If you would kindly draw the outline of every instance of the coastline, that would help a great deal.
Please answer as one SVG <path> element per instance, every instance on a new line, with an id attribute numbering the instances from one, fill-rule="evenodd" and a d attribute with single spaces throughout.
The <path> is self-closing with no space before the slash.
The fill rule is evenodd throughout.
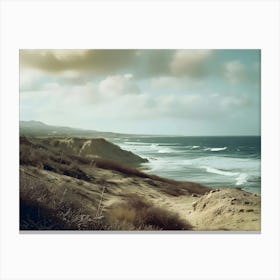
<path id="1" fill-rule="evenodd" d="M 246 191 L 257 193 L 261 192 L 260 153 L 260 136 L 240 137 L 215 137 L 151 137 L 144 139 L 137 137 L 123 139 L 119 139 L 113 142 L 122 147 L 148 159 L 148 163 L 143 164 L 146 171 L 151 174 L 154 173 L 160 176 L 182 181 L 190 180 L 214 188 L 221 188 L 225 186 L 236 188 L 241 187 Z"/>
<path id="2" fill-rule="evenodd" d="M 226 230 L 233 231 L 260 231 L 260 223 L 261 199 L 260 195 L 233 188 L 220 188 L 216 190 L 193 182 L 181 182 L 145 173 L 136 168 L 109 159 L 84 155 L 75 148 L 84 146 L 80 141 L 61 141 L 68 144 L 68 149 L 61 150 L 61 146 L 51 141 L 43 142 L 33 138 L 21 138 L 21 146 L 20 187 L 21 195 L 21 230 L 35 230 L 37 225 L 37 230 L 48 230 L 50 225 L 42 225 L 40 220 L 30 224 L 26 221 L 25 211 L 31 215 L 33 207 L 49 214 L 49 218 L 54 219 L 59 226 L 53 229 L 108 230 L 181 230 L 206 231 Z M 120 149 L 113 151 L 118 154 L 119 160 L 125 160 L 129 154 Z M 98 142 L 99 148 L 110 147 L 110 142 L 103 140 Z M 92 153 L 96 152 L 94 141 L 90 144 Z M 61 222 L 61 218 L 65 220 L 68 222 Z M 69 147 L 74 148 L 71 153 Z"/>

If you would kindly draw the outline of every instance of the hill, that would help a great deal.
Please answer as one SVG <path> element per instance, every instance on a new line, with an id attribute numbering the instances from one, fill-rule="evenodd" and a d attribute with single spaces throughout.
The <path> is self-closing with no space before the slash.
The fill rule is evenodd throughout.
<path id="1" fill-rule="evenodd" d="M 227 188 L 214 190 L 199 184 L 191 182 L 181 182 L 145 173 L 127 164 L 99 156 L 89 156 L 87 152 L 94 153 L 94 145 L 99 145 L 99 153 L 106 152 L 101 150 L 107 146 L 114 150 L 103 138 L 91 143 L 83 150 L 77 148 L 86 144 L 89 139 L 59 138 L 34 138 L 20 137 L 20 230 L 27 230 L 252 230 L 256 231 L 260 230 L 260 196 L 240 190 Z M 72 143 L 69 147 L 67 143 Z"/>
<path id="2" fill-rule="evenodd" d="M 69 127 L 48 125 L 42 122 L 33 120 L 31 121 L 20 121 L 19 125 L 20 131 L 20 135 L 23 136 L 50 136 L 73 137 L 84 137 L 88 138 L 97 137 L 111 138 L 120 137 L 125 137 L 130 135 L 128 134 L 124 134 L 109 132 L 104 132 L 92 130 L 88 130 Z"/>
<path id="3" fill-rule="evenodd" d="M 82 153 L 78 154 L 74 146 L 55 145 L 60 139 L 47 139 L 20 137 L 20 229 L 25 230 L 48 230 L 52 229 L 69 230 L 148 230 L 192 229 L 191 225 L 175 212 L 158 206 L 147 198 L 159 199 L 163 196 L 177 196 L 192 193 L 204 193 L 209 189 L 201 185 L 187 182 L 183 183 L 147 174 L 125 164 L 102 157 L 89 157 Z M 80 143 L 82 139 L 65 139 L 67 143 Z M 110 143 L 104 140 L 96 139 L 101 141 L 101 147 L 108 146 L 112 148 Z M 127 151 L 121 151 L 125 156 Z M 94 139 L 91 146 L 95 144 Z"/>
<path id="4" fill-rule="evenodd" d="M 70 137 L 66 138 L 60 137 L 36 137 L 31 138 L 21 137 L 21 144 L 26 143 L 33 147 L 42 147 L 46 150 L 51 151 L 55 151 L 61 154 L 66 154 L 71 155 L 80 156 L 91 159 L 101 158 L 115 161 L 120 163 L 129 165 L 134 166 L 138 166 L 142 163 L 149 161 L 129 151 L 123 150 L 118 146 L 102 138 L 94 138 L 90 139 L 86 138 L 76 138 Z"/>

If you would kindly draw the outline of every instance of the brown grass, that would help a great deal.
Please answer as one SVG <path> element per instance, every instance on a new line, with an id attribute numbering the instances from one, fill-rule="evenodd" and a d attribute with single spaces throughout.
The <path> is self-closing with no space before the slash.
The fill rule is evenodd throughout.
<path id="1" fill-rule="evenodd" d="M 67 156 L 53 150 L 47 150 L 41 147 L 35 145 L 31 145 L 21 144 L 20 149 L 20 165 L 29 165 L 33 166 L 60 174 L 79 179 L 86 181 L 90 181 L 93 179 L 80 168 L 78 164 L 74 162 Z M 26 143 L 26 138 L 23 142 Z"/>
<path id="2" fill-rule="evenodd" d="M 95 213 L 91 213 L 86 209 L 83 206 L 79 201 L 75 200 L 64 199 L 65 190 L 63 194 L 58 191 L 51 191 L 48 186 L 48 183 L 44 181 L 26 177 L 21 174 L 20 183 L 20 229 L 23 230 L 107 230 L 112 228 L 103 218 L 96 217 Z"/>
<path id="3" fill-rule="evenodd" d="M 36 179 L 26 177 L 21 174 L 20 203 L 20 229 L 23 230 L 189 230 L 193 228 L 189 223 L 179 218 L 177 214 L 168 211 L 168 210 L 156 207 L 139 197 L 134 195 L 125 196 L 125 202 L 113 205 L 105 214 L 101 211 L 91 212 L 84 208 L 82 204 L 75 200 L 64 199 L 65 190 L 63 193 L 56 191 L 52 191 L 44 181 L 36 181 Z M 99 202 L 95 201 L 96 208 L 100 209 L 102 195 L 101 193 Z"/>
<path id="4" fill-rule="evenodd" d="M 160 176 L 145 173 L 135 168 L 109 159 L 97 158 L 92 159 L 75 155 L 66 154 L 54 148 L 46 147 L 42 144 L 35 144 L 33 143 L 25 137 L 21 137 L 20 152 L 20 164 L 34 166 L 65 175 L 87 181 L 92 179 L 82 170 L 82 166 L 90 166 L 93 168 L 98 168 L 117 171 L 126 176 L 133 176 L 142 178 L 151 179 L 151 183 L 154 180 L 153 187 L 160 187 L 161 192 L 174 196 L 184 195 L 188 193 L 204 194 L 211 189 L 209 188 L 197 183 L 189 182 L 182 182 L 170 179 L 159 177 Z M 169 184 L 168 188 L 163 187 L 160 183 Z M 155 182 L 159 182 L 159 184 L 155 183 Z"/>
<path id="5" fill-rule="evenodd" d="M 177 214 L 171 212 L 166 209 L 156 207 L 140 197 L 133 195 L 128 195 L 124 196 L 125 202 L 113 205 L 106 213 L 102 213 L 102 200 L 104 189 L 100 194 L 100 198 L 91 201 L 97 210 L 95 211 L 90 211 L 84 207 L 79 197 L 86 194 L 77 189 L 52 187 L 50 182 L 38 179 L 36 175 L 26 174 L 21 172 L 20 183 L 20 229 L 23 230 L 189 230 L 192 228 L 190 224 L 179 218 Z M 33 174 L 38 174 L 34 171 Z"/>
<path id="6" fill-rule="evenodd" d="M 180 182 L 145 173 L 137 169 L 108 159 L 96 158 L 92 159 L 63 153 L 54 147 L 45 146 L 45 143 L 38 140 L 29 139 L 25 137 L 21 137 L 20 142 L 20 164 L 30 166 L 37 167 L 33 171 L 34 178 L 21 175 L 20 188 L 20 228 L 34 230 L 58 229 L 63 230 L 68 229 L 79 230 L 83 229 L 90 230 L 104 230 L 108 229 L 113 230 L 187 230 L 192 228 L 190 224 L 182 220 L 175 214 L 166 209 L 162 209 L 148 203 L 141 198 L 134 196 L 125 197 L 125 202 L 113 205 L 107 212 L 106 216 L 101 218 L 101 214 L 96 217 L 96 213 L 90 212 L 80 203 L 85 199 L 90 199 L 93 206 L 98 207 L 100 198 L 88 197 L 86 191 L 78 188 L 68 188 L 68 192 L 64 199 L 64 193 L 58 188 L 50 187 L 51 182 L 45 182 L 40 179 L 41 174 L 40 170 L 46 170 L 63 175 L 69 176 L 69 180 L 64 180 L 65 184 L 70 183 L 74 180 L 80 188 L 87 184 L 82 181 L 93 182 L 102 187 L 102 182 L 86 172 L 88 168 L 98 168 L 112 170 L 121 173 L 123 176 L 144 178 L 151 188 L 155 188 L 159 191 L 172 196 L 185 195 L 191 193 L 197 193 L 201 194 L 206 192 L 210 189 L 204 186 L 190 182 Z"/>
<path id="7" fill-rule="evenodd" d="M 178 215 L 165 209 L 160 208 L 154 206 L 146 201 L 142 198 L 135 195 L 131 195 L 127 197 L 125 202 L 112 205 L 107 214 L 108 219 L 113 223 L 117 223 L 122 224 L 124 228 L 127 227 L 128 229 L 133 228 L 137 230 L 189 230 L 193 227 L 187 222 L 180 219 Z"/>

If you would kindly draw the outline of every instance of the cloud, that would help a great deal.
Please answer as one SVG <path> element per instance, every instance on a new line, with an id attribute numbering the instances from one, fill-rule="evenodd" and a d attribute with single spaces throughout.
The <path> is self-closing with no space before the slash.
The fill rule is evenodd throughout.
<path id="1" fill-rule="evenodd" d="M 20 50 L 20 66 L 22 69 L 31 68 L 40 70 L 44 72 L 59 74 L 68 71 L 78 71 L 83 73 L 102 74 L 111 75 L 128 70 L 138 77 L 143 78 L 162 75 L 171 75 L 169 64 L 175 51 L 176 50 L 130 50 L 126 49 L 84 50 Z"/>
<path id="2" fill-rule="evenodd" d="M 258 90 L 260 65 L 257 60 L 231 53 L 208 50 L 34 50 L 21 50 L 20 55 L 20 82 L 21 118 L 26 119 L 37 119 L 49 123 L 88 128 L 117 131 L 121 126 L 126 133 L 126 124 L 141 123 L 144 133 L 146 125 L 149 131 L 154 133 L 152 123 L 157 123 L 161 128 L 161 132 L 167 133 L 173 129 L 172 123 L 200 123 L 206 125 L 200 127 L 201 131 L 210 123 L 226 127 L 227 120 L 237 120 L 241 123 L 245 119 L 253 120 L 258 113 Z M 134 131 L 138 132 L 137 124 Z M 167 119 L 169 124 L 165 126 Z M 107 126 L 102 127 L 106 122 Z"/>
<path id="3" fill-rule="evenodd" d="M 137 66 L 135 70 L 135 76 L 142 78 L 156 77 L 164 75 L 165 76 L 171 75 L 170 71 L 169 64 L 175 51 L 176 50 L 162 50 L 159 49 L 155 50 L 138 50 L 136 54 L 137 58 L 135 62 Z"/>
<path id="4" fill-rule="evenodd" d="M 55 73 L 51 72 L 42 72 L 41 70 L 33 68 L 28 68 L 26 69 L 20 69 L 20 92 L 30 91 L 34 91 L 47 88 L 48 84 L 53 84 L 55 83 L 61 85 L 71 85 L 73 86 L 81 84 L 85 84 L 92 79 L 91 75 L 84 75 L 78 71 L 70 70 L 65 71 L 60 73 L 59 75 Z"/>
<path id="5" fill-rule="evenodd" d="M 201 79 L 196 79 L 191 77 L 185 76 L 176 77 L 174 76 L 159 76 L 161 77 L 151 78 L 150 81 L 151 88 L 165 92 L 176 91 L 182 92 L 182 93 L 188 89 L 192 89 L 195 88 L 197 89 L 201 87 L 205 84 L 205 81 Z"/>
<path id="6" fill-rule="evenodd" d="M 117 96 L 121 95 L 130 94 L 138 94 L 140 91 L 134 79 L 132 74 L 127 74 L 123 75 L 119 75 L 109 76 L 100 82 L 98 87 L 99 93 L 106 96 L 107 95 L 111 96 L 113 95 L 117 95 Z"/>
<path id="7" fill-rule="evenodd" d="M 21 100 L 28 100 L 28 95 L 31 100 L 36 100 L 37 107 L 40 107 L 41 112 L 49 112 L 50 116 L 63 112 L 71 119 L 75 114 L 77 118 L 84 118 L 84 113 L 92 120 L 101 118 L 115 120 L 139 119 L 185 118 L 195 120 L 216 120 L 220 118 L 227 118 L 235 114 L 239 110 L 243 109 L 250 106 L 248 99 L 241 95 L 233 93 L 229 94 L 220 94 L 213 92 L 203 93 L 198 91 L 182 88 L 177 93 L 172 91 L 173 88 L 172 83 L 181 85 L 175 78 L 162 77 L 156 80 L 157 86 L 163 87 L 166 85 L 169 90 L 156 94 L 152 92 L 142 91 L 134 77 L 130 72 L 122 75 L 116 75 L 108 76 L 99 82 L 89 82 L 79 85 L 59 84 L 55 82 L 46 83 L 40 90 L 34 93 L 30 92 L 25 92 L 21 93 Z"/>
<path id="8" fill-rule="evenodd" d="M 173 74 L 178 75 L 182 75 L 184 74 L 193 77 L 201 76 L 205 74 L 205 63 L 209 58 L 213 52 L 212 50 L 177 50 L 174 55 L 172 60 L 170 63 L 170 69 Z"/>
<path id="9" fill-rule="evenodd" d="M 104 73 L 108 74 L 120 69 L 124 69 L 133 62 L 136 56 L 136 50 L 109 50 L 103 49 L 105 50 L 20 50 L 20 66 L 24 68 L 33 68 L 48 72 L 60 72 L 72 70 L 85 71 L 91 71 L 95 73 Z"/>
<path id="10" fill-rule="evenodd" d="M 33 90 L 37 89 L 40 85 L 40 81 L 42 78 L 42 74 L 41 76 L 40 72 L 32 70 L 29 70 L 25 71 L 21 71 L 20 74 L 20 78 L 19 83 L 20 91 L 24 91 Z"/>
<path id="11" fill-rule="evenodd" d="M 79 85 L 60 84 L 53 83 L 45 84 L 44 88 L 38 91 L 22 92 L 20 96 L 21 102 L 21 119 L 35 119 L 51 124 L 77 127 L 100 130 L 140 133 L 185 133 L 211 133 L 209 126 L 201 126 L 198 132 L 196 123 L 216 125 L 217 127 L 230 121 L 235 121 L 241 124 L 243 120 L 252 115 L 249 110 L 253 108 L 247 98 L 234 92 L 221 94 L 213 92 L 201 93 L 199 91 L 187 90 L 181 93 L 174 93 L 167 91 L 156 95 L 153 91 L 142 91 L 132 76 L 124 74 L 120 75 L 109 76 L 98 82 L 90 82 Z M 187 123 L 192 123 L 192 127 L 187 127 Z M 185 132 L 179 129 L 184 126 Z"/>
<path id="12" fill-rule="evenodd" d="M 215 121 L 221 118 L 221 117 L 225 119 L 230 118 L 235 115 L 237 111 L 251 106 L 246 97 L 242 96 L 231 95 L 209 94 L 208 95 L 196 93 L 190 93 L 192 94 L 176 95 L 165 95 L 156 97 L 155 103 L 158 107 L 156 110 L 161 117 L 173 117 L 185 119 L 200 120 L 211 120 Z"/>
<path id="13" fill-rule="evenodd" d="M 233 60 L 235 61 L 230 61 L 225 63 L 224 66 L 224 74 L 226 78 L 230 83 L 234 84 L 239 83 L 242 81 L 246 80 L 246 73 L 244 64 L 243 64 L 238 60 Z"/>
<path id="14" fill-rule="evenodd" d="M 230 96 L 226 96 L 221 99 L 221 107 L 225 112 L 230 110 L 233 111 L 239 109 L 243 107 L 247 107 L 250 106 L 250 102 L 248 98 L 244 96 L 237 97 L 237 96 L 232 95 Z"/>

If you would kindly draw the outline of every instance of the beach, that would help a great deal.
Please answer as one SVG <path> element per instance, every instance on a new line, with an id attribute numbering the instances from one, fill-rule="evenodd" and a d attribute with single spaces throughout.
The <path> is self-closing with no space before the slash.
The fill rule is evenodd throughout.
<path id="1" fill-rule="evenodd" d="M 215 188 L 199 183 L 186 180 L 182 181 L 164 177 L 148 172 L 142 166 L 147 164 L 147 159 L 124 150 L 104 139 L 58 138 L 53 137 L 31 138 L 21 137 L 20 193 L 21 203 L 21 230 L 144 230 L 181 230 L 204 231 L 261 231 L 261 199 L 260 194 L 246 191 L 240 188 L 221 186 Z M 42 224 L 42 212 L 48 222 Z"/>

